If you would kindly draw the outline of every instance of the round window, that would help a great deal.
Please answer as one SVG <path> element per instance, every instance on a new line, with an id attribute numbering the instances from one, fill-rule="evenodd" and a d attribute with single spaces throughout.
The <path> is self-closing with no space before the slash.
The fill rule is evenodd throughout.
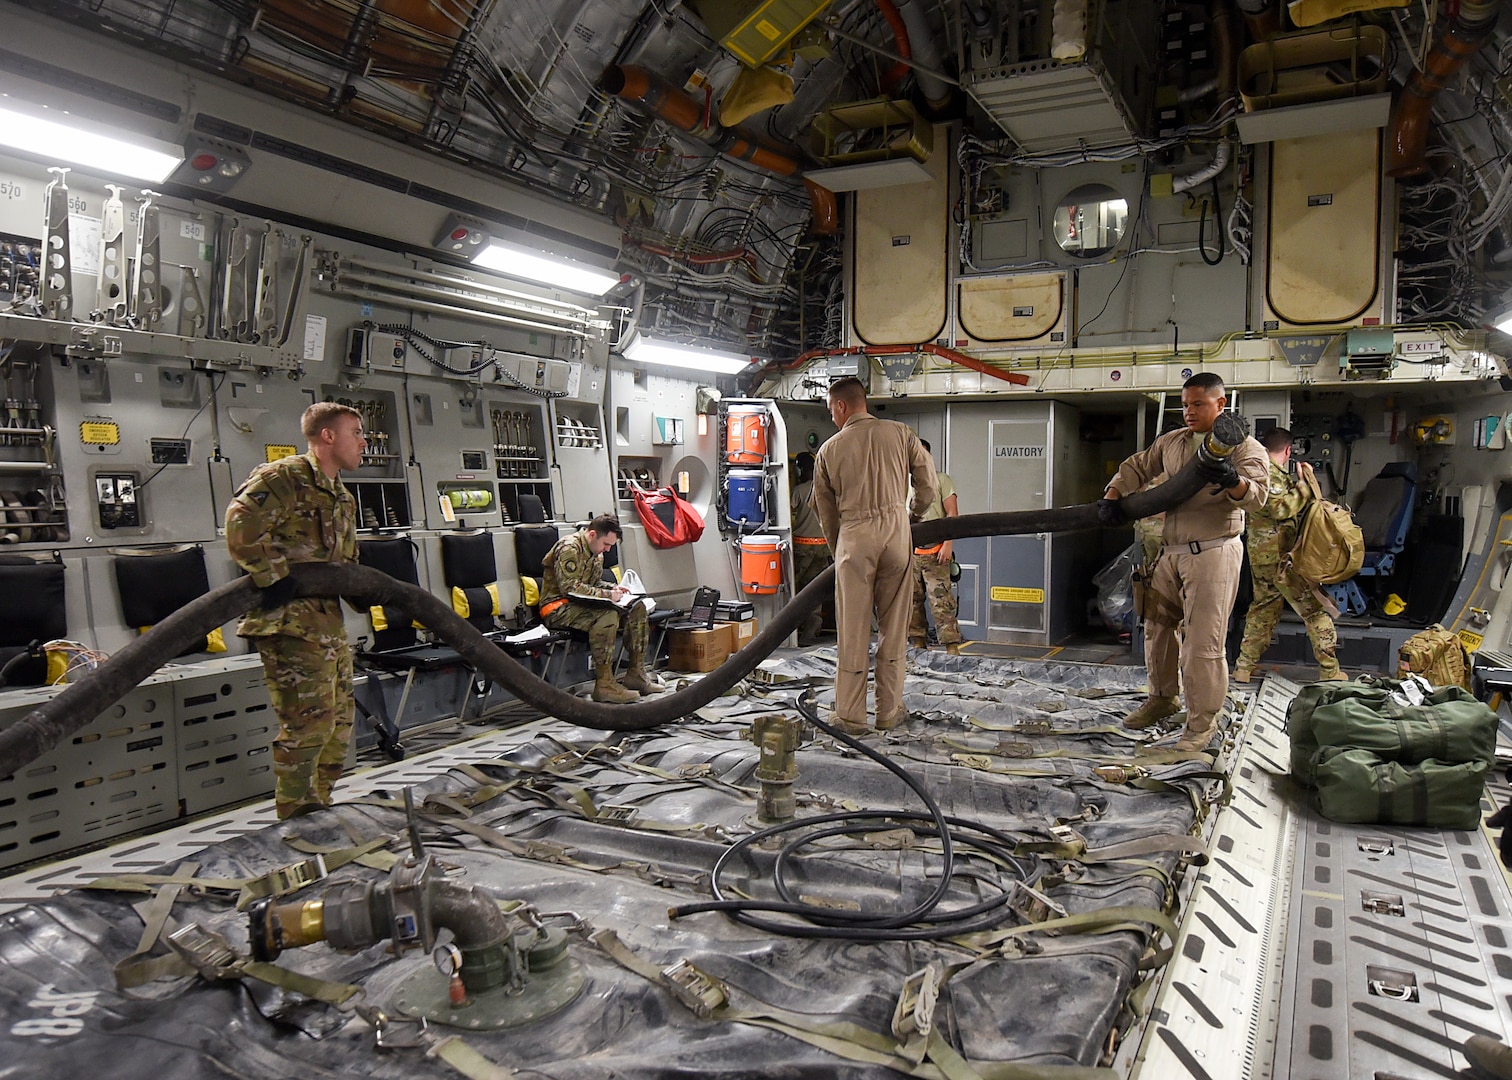
<path id="1" fill-rule="evenodd" d="M 1096 257 L 1111 251 L 1119 242 L 1128 226 L 1128 202 L 1110 187 L 1098 183 L 1077 187 L 1062 199 L 1055 210 L 1053 228 L 1055 239 L 1060 248 L 1068 254 L 1082 258 Z"/>

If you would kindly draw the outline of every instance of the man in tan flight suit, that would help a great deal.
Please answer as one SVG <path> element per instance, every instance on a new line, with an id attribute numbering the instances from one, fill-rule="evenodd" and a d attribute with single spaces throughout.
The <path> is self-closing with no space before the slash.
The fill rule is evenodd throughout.
<path id="1" fill-rule="evenodd" d="M 1266 502 L 1269 460 L 1259 442 L 1247 438 L 1225 458 L 1215 459 L 1199 454 L 1201 473 L 1216 485 L 1166 513 L 1162 548 L 1144 592 L 1146 659 L 1151 691 L 1149 699 L 1123 721 L 1126 727 L 1144 729 L 1179 711 L 1178 686 L 1184 684 L 1187 708 L 1186 728 L 1176 747 L 1190 752 L 1207 748 L 1228 687 L 1225 637 L 1239 579 L 1243 553 L 1240 537 L 1245 525 L 1245 511 L 1259 510 Z M 1185 427 L 1159 436 L 1149 448 L 1126 458 L 1106 490 L 1106 501 L 1137 491 L 1162 471 L 1173 476 L 1192 458 L 1226 405 L 1225 388 L 1219 375 L 1198 372 L 1186 381 L 1181 394 Z M 1177 635 L 1183 625 L 1184 645 Z"/>
<path id="2" fill-rule="evenodd" d="M 909 574 L 912 552 L 910 522 L 918 519 L 937 497 L 934 463 L 911 428 L 903 424 L 874 417 L 868 411 L 864 385 L 856 378 L 842 378 L 829 388 L 828 405 L 839 431 L 820 448 L 815 462 L 814 502 L 825 536 L 836 556 L 838 656 L 835 708 L 837 726 L 853 735 L 867 732 L 866 691 L 871 617 L 874 609 L 880 631 L 876 663 L 876 726 L 880 731 L 896 727 L 908 718 L 901 701 L 912 590 Z M 914 487 L 911 505 L 907 495 L 910 478 Z"/>

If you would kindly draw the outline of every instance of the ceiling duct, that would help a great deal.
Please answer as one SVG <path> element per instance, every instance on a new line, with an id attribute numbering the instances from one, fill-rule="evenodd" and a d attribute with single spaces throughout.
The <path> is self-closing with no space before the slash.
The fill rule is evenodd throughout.
<path id="1" fill-rule="evenodd" d="M 1015 0 L 1002 6 L 995 19 L 983 20 L 963 34 L 961 85 L 988 115 L 1027 153 L 1040 153 L 1125 142 L 1144 133 L 1152 104 L 1160 21 L 1158 0 L 1056 0 L 1044 7 L 1035 0 Z"/>

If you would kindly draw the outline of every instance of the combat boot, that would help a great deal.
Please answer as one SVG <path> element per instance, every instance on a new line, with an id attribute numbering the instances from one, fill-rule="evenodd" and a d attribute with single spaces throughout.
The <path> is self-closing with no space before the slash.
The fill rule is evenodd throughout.
<path id="1" fill-rule="evenodd" d="M 1254 673 L 1254 668 L 1241 663 L 1236 666 L 1231 678 L 1233 682 L 1244 684 L 1250 683 Z"/>
<path id="2" fill-rule="evenodd" d="M 892 730 L 908 722 L 911 714 L 904 708 L 889 718 L 879 718 L 876 722 L 876 730 L 881 731 Z"/>
<path id="3" fill-rule="evenodd" d="M 1349 677 L 1346 673 L 1342 672 L 1337 663 L 1330 665 L 1320 665 L 1319 670 L 1319 681 L 1349 681 Z"/>
<path id="4" fill-rule="evenodd" d="M 1143 730 L 1180 711 L 1178 699 L 1172 697 L 1151 695 L 1142 705 L 1123 719 L 1122 723 L 1124 727 L 1136 730 Z"/>
<path id="5" fill-rule="evenodd" d="M 962 643 L 958 642 L 946 644 L 946 653 L 953 656 L 959 656 L 962 652 Z"/>
<path id="6" fill-rule="evenodd" d="M 1471 1067 L 1472 1075 L 1483 1080 L 1512 1080 L 1512 1048 L 1496 1039 L 1481 1035 L 1473 1035 L 1464 1043 L 1463 1052 Z"/>
<path id="7" fill-rule="evenodd" d="M 1209 718 L 1198 728 L 1190 719 L 1183 733 L 1174 746 L 1175 750 L 1185 752 L 1198 752 L 1205 751 L 1211 742 L 1216 729 L 1213 719 Z"/>
<path id="8" fill-rule="evenodd" d="M 916 636 L 909 636 L 909 646 L 918 649 L 927 649 L 927 638 L 924 636 Z"/>
<path id="9" fill-rule="evenodd" d="M 628 704 L 640 700 L 640 694 L 616 681 L 611 674 L 601 672 L 597 677 L 591 696 L 594 701 L 605 703 Z"/>
<path id="10" fill-rule="evenodd" d="M 669 688 L 653 674 L 647 673 L 642 666 L 637 665 L 631 667 L 619 681 L 623 686 L 647 696 L 660 693 L 665 691 Z"/>

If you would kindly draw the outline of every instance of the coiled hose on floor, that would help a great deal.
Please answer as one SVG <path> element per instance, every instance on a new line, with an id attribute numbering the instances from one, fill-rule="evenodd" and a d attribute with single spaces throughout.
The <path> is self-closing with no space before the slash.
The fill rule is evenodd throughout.
<path id="1" fill-rule="evenodd" d="M 1009 906 L 1017 895 L 1016 882 L 1031 886 L 1044 872 L 1040 860 L 1018 856 L 1016 839 L 988 825 L 944 814 L 921 781 L 885 755 L 819 719 L 811 689 L 796 699 L 797 711 L 820 731 L 870 758 L 904 782 L 924 804 L 928 813 L 885 810 L 846 811 L 793 820 L 749 834 L 724 848 L 709 877 L 714 900 L 681 905 L 669 910 L 672 919 L 713 910 L 723 912 L 745 925 L 793 937 L 880 941 L 891 940 L 935 940 L 993 928 L 1014 913 Z M 917 836 L 938 839 L 941 845 L 938 881 L 926 898 L 904 911 L 843 910 L 803 900 L 787 880 L 787 869 L 801 849 L 834 837 L 856 837 L 903 823 Z M 726 870 L 776 838 L 802 832 L 786 840 L 773 865 L 773 885 L 780 899 L 733 898 L 727 895 L 720 881 Z M 982 901 L 945 910 L 939 907 L 958 876 L 955 860 L 957 847 L 984 855 L 1001 870 L 997 877 L 969 874 L 976 888 L 989 893 Z M 821 848 L 822 856 L 833 857 L 834 849 Z"/>
<path id="2" fill-rule="evenodd" d="M 367 606 L 394 608 L 420 623 L 459 653 L 463 661 L 522 701 L 563 721 L 600 730 L 643 731 L 677 721 L 726 693 L 789 637 L 834 589 L 834 568 L 829 568 L 795 596 L 750 643 L 720 667 L 687 688 L 625 705 L 599 703 L 570 694 L 533 675 L 428 591 L 357 564 L 298 564 L 291 569 L 296 596 L 343 596 Z M 212 630 L 245 613 L 258 602 L 258 590 L 247 577 L 208 592 L 167 617 L 54 698 L 43 703 L 0 734 L 0 777 L 30 764 L 93 719 L 169 661 L 187 651 Z M 913 542 L 922 547 L 948 539 L 1088 530 L 1102 526 L 1097 503 L 1060 508 L 967 515 L 939 519 L 913 526 Z M 1122 498 L 1118 504 L 1126 521 L 1160 513 L 1182 504 L 1206 486 L 1195 457 L 1165 484 Z M 1241 420 L 1222 413 L 1207 443 L 1209 456 L 1225 457 L 1245 438 Z"/>

